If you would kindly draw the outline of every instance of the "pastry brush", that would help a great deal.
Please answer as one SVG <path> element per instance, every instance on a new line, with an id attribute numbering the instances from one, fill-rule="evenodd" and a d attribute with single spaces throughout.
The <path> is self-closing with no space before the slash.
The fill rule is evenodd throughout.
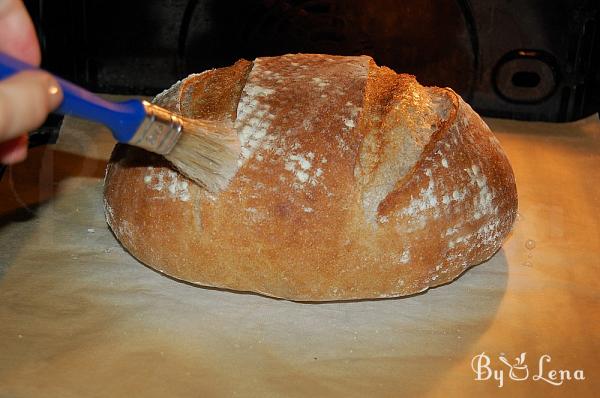
<path id="1" fill-rule="evenodd" d="M 74 116 L 103 124 L 109 128 L 117 141 L 139 147 L 164 156 L 168 160 L 184 175 L 213 192 L 223 189 L 236 171 L 240 148 L 239 140 L 230 123 L 184 118 L 156 105 L 140 100 L 130 100 L 122 102 L 111 102 L 65 80 L 55 77 L 63 92 L 64 99 L 55 112 L 60 114 Z M 0 52 L 0 80 L 22 71 L 39 69 L 34 66 L 25 63 Z"/>

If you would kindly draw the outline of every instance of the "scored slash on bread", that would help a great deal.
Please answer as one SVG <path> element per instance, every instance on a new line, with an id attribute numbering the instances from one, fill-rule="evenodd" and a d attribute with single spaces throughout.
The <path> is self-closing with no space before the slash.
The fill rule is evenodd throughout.
<path id="1" fill-rule="evenodd" d="M 394 297 L 412 294 L 451 281 L 469 267 L 486 260 L 498 250 L 516 218 L 517 200 L 513 171 L 499 143 L 479 116 L 453 90 L 419 85 L 414 77 L 377 66 L 369 56 L 351 57 L 305 54 L 297 54 L 238 61 L 235 65 L 190 76 L 156 97 L 155 102 L 184 116 L 234 122 L 242 147 L 238 171 L 225 190 L 213 195 L 179 175 L 161 158 L 131 147 L 117 146 L 107 169 L 105 199 L 107 221 L 123 245 L 143 263 L 174 277 L 201 285 L 253 292 L 294 300 L 315 301 Z"/>

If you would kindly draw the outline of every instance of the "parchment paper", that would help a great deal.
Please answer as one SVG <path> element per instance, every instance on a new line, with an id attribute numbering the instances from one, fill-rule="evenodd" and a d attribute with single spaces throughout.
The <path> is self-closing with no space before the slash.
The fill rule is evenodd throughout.
<path id="1" fill-rule="evenodd" d="M 121 248 L 105 224 L 102 206 L 103 172 L 113 143 L 106 129 L 67 118 L 57 146 L 33 150 L 27 163 L 12 168 L 0 184 L 0 397 L 110 397 L 133 396 L 156 397 L 320 397 L 481 396 L 593 396 L 599 390 L 598 375 L 599 342 L 600 188 L 600 124 L 597 115 L 574 124 L 551 124 L 488 120 L 510 158 L 518 183 L 520 215 L 510 239 L 490 261 L 473 268 L 453 283 L 410 298 L 342 303 L 302 304 L 253 295 L 201 288 L 172 280 L 142 265 Z M 586 380 L 569 380 L 558 386 L 530 377 L 537 373 L 539 358 L 546 353 L 552 357 L 544 369 L 582 370 Z M 492 369 L 505 371 L 503 387 L 495 380 L 476 380 L 471 359 L 482 353 L 489 355 Z M 509 379 L 509 368 L 497 360 L 501 353 L 511 362 L 524 351 L 531 376 L 524 382 Z"/>

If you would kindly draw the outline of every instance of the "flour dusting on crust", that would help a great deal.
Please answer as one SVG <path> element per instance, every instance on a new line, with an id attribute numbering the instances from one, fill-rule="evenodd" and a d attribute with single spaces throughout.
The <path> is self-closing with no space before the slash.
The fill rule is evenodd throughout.
<path id="1" fill-rule="evenodd" d="M 154 191 L 165 192 L 168 198 L 174 199 L 185 202 L 190 200 L 189 182 L 183 178 L 180 174 L 172 170 L 163 168 L 157 168 L 150 166 L 147 169 L 147 174 L 145 174 L 143 180 L 145 185 Z"/>

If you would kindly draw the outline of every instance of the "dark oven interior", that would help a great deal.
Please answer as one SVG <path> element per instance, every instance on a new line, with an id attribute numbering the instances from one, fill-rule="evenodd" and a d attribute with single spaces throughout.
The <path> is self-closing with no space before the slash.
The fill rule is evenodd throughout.
<path id="1" fill-rule="evenodd" d="M 231 64 L 238 59 L 298 52 L 353 55 L 369 54 L 381 65 L 386 65 L 397 71 L 415 74 L 422 84 L 453 87 L 482 115 L 529 120 L 566 121 L 578 119 L 598 111 L 600 100 L 600 36 L 598 32 L 599 2 L 591 0 L 552 1 L 460 0 L 250 0 L 243 1 L 205 0 L 56 0 L 52 1 L 28 0 L 27 5 L 36 23 L 43 51 L 44 66 L 54 72 L 98 92 L 126 94 L 155 94 L 188 74 Z"/>

